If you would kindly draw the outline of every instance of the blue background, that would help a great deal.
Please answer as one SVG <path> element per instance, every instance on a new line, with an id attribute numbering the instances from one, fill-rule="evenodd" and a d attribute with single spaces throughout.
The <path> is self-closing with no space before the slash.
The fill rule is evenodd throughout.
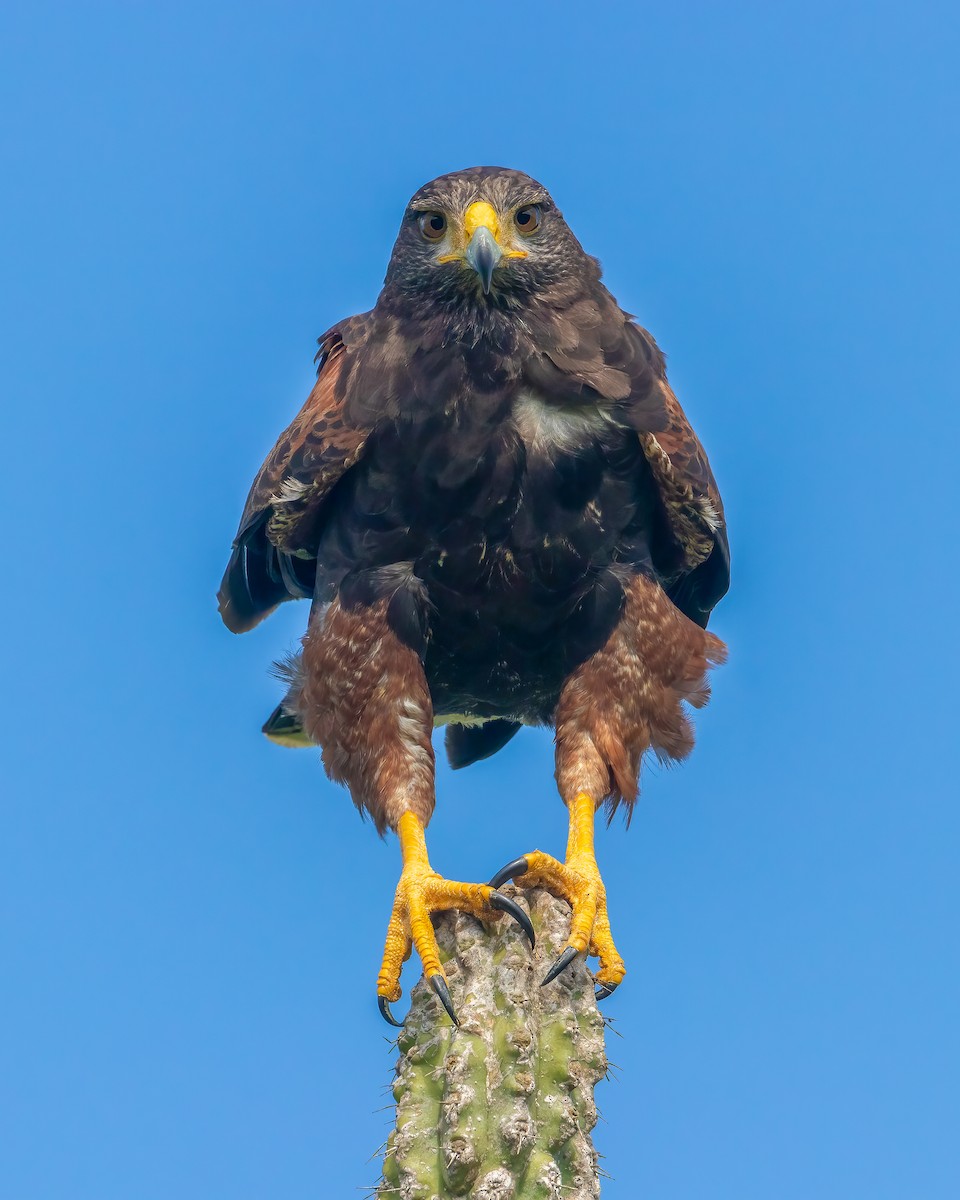
<path id="1" fill-rule="evenodd" d="M 372 994 L 399 858 L 322 775 L 314 754 L 278 751 L 257 733 L 279 692 L 266 667 L 300 635 L 307 607 L 293 604 L 243 640 L 221 628 L 213 599 L 249 479 L 311 385 L 314 337 L 337 319 L 374 303 L 406 197 L 433 175 L 478 162 L 520 166 L 548 185 L 620 300 L 669 352 L 672 381 L 708 448 L 727 503 L 736 574 L 713 626 L 732 648 L 687 767 L 649 773 L 632 828 L 603 831 L 598 845 L 629 981 L 609 1002 L 619 1080 L 599 1087 L 608 1197 L 671 1200 L 954 1197 L 960 1193 L 957 1153 L 957 627 L 957 25 L 949 4 L 499 5 L 8 4 L 2 19 L 2 447 L 4 460 L 0 1078 L 0 1192 L 14 1200 L 278 1200 L 351 1195 L 375 1179 L 393 1058 Z M 456 776 L 442 769 L 430 845 L 435 866 L 455 878 L 480 879 L 526 848 L 563 849 L 566 817 L 553 789 L 550 736 L 528 731 L 496 759 Z"/>

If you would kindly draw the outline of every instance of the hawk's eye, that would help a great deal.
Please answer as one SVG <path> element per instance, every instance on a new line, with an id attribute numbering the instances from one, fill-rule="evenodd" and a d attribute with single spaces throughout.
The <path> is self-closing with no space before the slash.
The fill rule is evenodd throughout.
<path id="1" fill-rule="evenodd" d="M 441 212 L 428 212 L 420 215 L 418 219 L 419 227 L 424 238 L 431 241 L 438 241 L 443 237 L 447 227 L 446 217 Z"/>
<path id="2" fill-rule="evenodd" d="M 542 213 L 539 205 L 530 205 L 518 210 L 513 219 L 520 234 L 529 235 L 536 231 L 540 227 Z"/>

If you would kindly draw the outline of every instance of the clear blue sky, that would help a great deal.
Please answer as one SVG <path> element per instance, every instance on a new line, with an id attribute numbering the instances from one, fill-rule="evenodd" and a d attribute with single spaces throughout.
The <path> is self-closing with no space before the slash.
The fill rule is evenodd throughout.
<path id="1" fill-rule="evenodd" d="M 476 162 L 519 166 L 547 184 L 614 291 L 668 351 L 672 381 L 707 445 L 728 504 L 735 582 L 714 623 L 732 649 L 687 767 L 649 774 L 632 829 L 603 832 L 599 848 L 629 981 L 609 1002 L 619 1080 L 599 1088 L 608 1200 L 953 1200 L 959 1192 L 957 614 L 958 29 L 952 4 L 539 4 L 453 6 L 193 3 L 6 5 L 2 19 L 0 237 L 4 463 L 0 1070 L 0 1193 L 12 1200 L 279 1200 L 351 1195 L 374 1180 L 392 1059 L 372 993 L 399 858 L 324 778 L 314 756 L 273 749 L 257 731 L 278 695 L 266 667 L 299 636 L 307 608 L 295 604 L 242 640 L 221 628 L 213 597 L 251 474 L 310 386 L 315 335 L 375 300 L 405 199 L 428 178 Z M 435 865 L 455 878 L 481 878 L 527 848 L 562 849 L 566 822 L 553 788 L 550 737 L 530 731 L 494 760 L 441 780 L 431 843 Z"/>

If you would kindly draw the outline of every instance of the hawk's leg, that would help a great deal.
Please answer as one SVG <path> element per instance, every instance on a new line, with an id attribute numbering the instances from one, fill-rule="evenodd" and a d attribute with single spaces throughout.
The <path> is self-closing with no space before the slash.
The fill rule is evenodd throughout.
<path id="1" fill-rule="evenodd" d="M 423 831 L 434 808 L 433 708 L 422 662 L 422 628 L 418 626 L 418 583 L 412 575 L 398 587 L 396 571 L 384 581 L 392 587 L 391 598 L 374 599 L 372 603 L 345 603 L 341 597 L 313 614 L 285 705 L 301 719 L 307 737 L 321 746 L 328 775 L 348 786 L 356 805 L 371 815 L 380 833 L 391 827 L 400 838 L 403 868 L 392 911 L 377 988 L 382 1014 L 391 1021 L 389 1003 L 399 998 L 401 964 L 415 946 L 429 979 L 451 1017 L 455 1020 L 429 914 L 456 907 L 488 920 L 508 911 L 533 941 L 533 925 L 520 907 L 487 885 L 447 882 L 430 868 Z M 367 591 L 375 593 L 379 580 L 370 572 Z"/>
<path id="2" fill-rule="evenodd" d="M 550 982 L 577 954 L 588 951 L 600 957 L 598 999 L 607 995 L 621 982 L 626 970 L 611 938 L 605 893 L 593 851 L 595 808 L 602 803 L 632 806 L 637 796 L 641 757 L 651 749 L 661 761 L 682 760 L 693 747 L 693 731 L 683 706 L 700 707 L 708 701 L 707 668 L 723 660 L 725 649 L 719 640 L 680 613 L 655 580 L 637 575 L 627 584 L 621 616 L 604 645 L 580 665 L 565 681 L 555 713 L 557 784 L 570 812 L 570 836 L 565 864 L 537 851 L 508 865 L 491 880 L 494 886 L 516 875 L 521 886 L 539 883 L 569 900 L 574 910 L 570 940 L 543 982 Z"/>
<path id="3" fill-rule="evenodd" d="M 403 867 L 392 910 L 377 988 L 381 1012 L 390 1023 L 397 1025 L 388 1005 L 401 996 L 400 977 L 402 965 L 414 946 L 421 959 L 425 975 L 454 1023 L 458 1023 L 449 994 L 430 914 L 455 908 L 470 913 L 480 919 L 491 919 L 506 911 L 517 920 L 533 946 L 534 932 L 529 917 L 519 906 L 487 885 L 454 882 L 443 878 L 432 869 L 428 858 L 423 824 L 413 812 L 407 811 L 400 817 L 397 830 L 403 857 Z"/>
<path id="4" fill-rule="evenodd" d="M 609 995 L 623 979 L 626 969 L 612 939 L 605 890 L 596 860 L 594 846 L 594 830 L 596 803 L 587 793 L 581 792 L 569 803 L 569 832 L 566 856 L 564 863 L 541 851 L 535 851 L 507 865 L 490 881 L 494 888 L 513 877 L 520 886 L 541 886 L 568 901 L 573 911 L 568 945 L 551 967 L 543 981 L 549 984 L 578 954 L 587 953 L 599 957 L 599 969 L 596 975 L 599 999 Z"/>

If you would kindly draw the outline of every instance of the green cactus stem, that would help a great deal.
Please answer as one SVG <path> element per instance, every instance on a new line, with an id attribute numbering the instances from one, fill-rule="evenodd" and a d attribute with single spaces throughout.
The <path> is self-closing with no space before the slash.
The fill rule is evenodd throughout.
<path id="1" fill-rule="evenodd" d="M 506 918 L 485 926 L 468 915 L 453 911 L 436 917 L 437 941 L 461 1028 L 452 1026 L 434 993 L 421 981 L 413 990 L 410 1012 L 398 1040 L 399 1057 L 393 1089 L 396 1105 L 396 1127 L 388 1140 L 378 1200 L 593 1200 L 600 1195 L 597 1159 L 590 1135 L 597 1121 L 593 1087 L 605 1075 L 604 1023 L 594 1000 L 593 981 L 581 958 L 551 984 L 541 988 L 540 981 L 566 942 L 570 921 L 570 906 L 542 890 L 506 889 L 530 911 L 537 936 L 536 952 L 532 953 L 517 926 Z"/>

